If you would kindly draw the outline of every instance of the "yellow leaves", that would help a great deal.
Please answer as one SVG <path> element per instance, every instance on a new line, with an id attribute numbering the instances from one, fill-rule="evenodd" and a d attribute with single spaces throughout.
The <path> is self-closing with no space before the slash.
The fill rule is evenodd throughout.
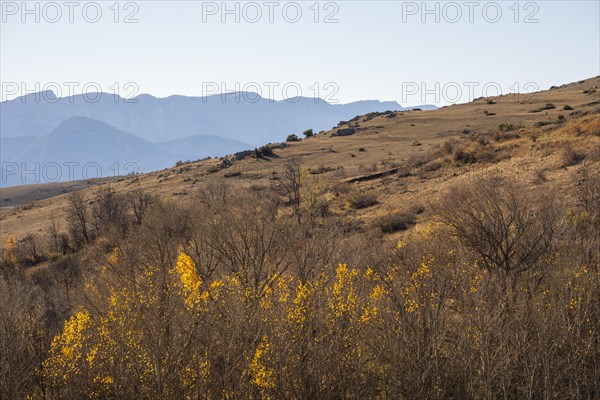
<path id="1" fill-rule="evenodd" d="M 417 271 L 413 274 L 413 280 L 416 280 L 422 277 L 431 277 L 431 272 L 428 266 L 425 262 L 422 262 L 420 266 Z"/>
<path id="2" fill-rule="evenodd" d="M 377 316 L 379 312 L 379 308 L 375 306 L 371 306 L 373 307 L 365 307 L 363 308 L 363 312 L 360 318 L 360 321 L 362 324 L 366 324 L 372 321 L 372 319 L 376 317 Z"/>
<path id="3" fill-rule="evenodd" d="M 427 280 L 432 277 L 431 271 L 428 265 L 424 262 L 422 262 L 418 269 L 412 274 L 409 282 L 405 284 L 402 293 L 404 300 L 404 307 L 407 312 L 414 313 L 423 305 L 419 303 L 416 292 L 423 284 Z"/>
<path id="4" fill-rule="evenodd" d="M 572 298 L 570 301 L 569 306 L 570 309 L 576 309 L 579 302 L 579 299 Z"/>
<path id="5" fill-rule="evenodd" d="M 581 278 L 588 274 L 589 274 L 589 268 L 584 266 L 579 271 L 575 273 L 575 278 Z"/>
<path id="6" fill-rule="evenodd" d="M 94 361 L 96 354 L 98 350 L 98 347 L 94 347 L 88 354 L 87 353 L 86 360 L 90 366 L 93 366 Z"/>
<path id="7" fill-rule="evenodd" d="M 271 308 L 272 303 L 272 299 L 271 298 L 273 293 L 273 289 L 268 285 L 263 289 L 263 294 L 260 299 L 260 304 L 262 308 L 266 310 L 267 309 Z"/>
<path id="8" fill-rule="evenodd" d="M 287 314 L 288 320 L 297 324 L 300 325 L 304 324 L 307 316 L 307 305 L 310 292 L 307 284 L 299 283 L 296 289 L 296 295 L 293 301 L 293 303 Z"/>
<path id="9" fill-rule="evenodd" d="M 419 224 L 414 228 L 414 233 L 418 236 L 422 238 L 431 238 L 439 228 L 441 225 L 441 223 L 435 222 L 429 222 L 431 223 Z"/>
<path id="10" fill-rule="evenodd" d="M 180 379 L 183 386 L 188 388 L 193 391 L 197 391 L 199 386 L 205 385 L 209 382 L 210 374 L 210 363 L 208 359 L 208 352 L 205 350 L 203 354 L 197 354 L 192 357 L 192 362 L 179 373 Z"/>
<path id="11" fill-rule="evenodd" d="M 329 301 L 329 307 L 335 317 L 340 318 L 349 317 L 351 318 L 356 309 L 358 301 L 358 296 L 356 292 L 355 285 L 358 275 L 358 269 L 349 269 L 346 264 L 340 264 L 336 270 L 336 278 L 334 282 Z"/>
<path id="12" fill-rule="evenodd" d="M 111 307 L 115 307 L 118 306 L 118 299 L 115 293 L 112 293 L 109 300 L 109 304 Z"/>
<path id="13" fill-rule="evenodd" d="M 6 246 L 5 247 L 5 251 L 10 251 L 15 249 L 16 243 L 13 235 L 8 235 L 7 240 Z"/>
<path id="14" fill-rule="evenodd" d="M 209 286 L 209 290 L 206 294 L 207 296 L 206 300 L 207 302 L 208 298 L 209 293 L 210 295 L 214 300 L 218 300 L 225 286 L 225 282 L 221 280 L 213 280 Z"/>
<path id="15" fill-rule="evenodd" d="M 261 390 L 262 397 L 266 399 L 265 392 L 266 389 L 271 389 L 275 387 L 275 374 L 272 368 L 268 368 L 267 363 L 271 345 L 267 336 L 263 336 L 262 340 L 256 349 L 253 357 L 249 366 L 249 370 L 252 377 L 251 382 L 252 384 Z"/>
<path id="16" fill-rule="evenodd" d="M 474 274 L 471 278 L 471 286 L 469 290 L 472 293 L 476 293 L 478 290 L 478 288 L 483 280 L 484 275 L 486 270 L 482 270 Z"/>
<path id="17" fill-rule="evenodd" d="M 89 313 L 85 311 L 81 311 L 72 316 L 65 324 L 62 335 L 56 337 L 52 344 L 55 344 L 61 341 L 64 346 L 62 350 L 63 354 L 72 352 L 76 347 L 80 347 L 82 335 L 90 321 L 90 317 Z"/>
<path id="18" fill-rule="evenodd" d="M 179 276 L 179 280 L 180 292 L 188 309 L 191 309 L 209 301 L 210 296 L 213 295 L 215 299 L 220 295 L 221 289 L 225 286 L 225 282 L 218 280 L 213 281 L 209 286 L 209 291 L 203 291 L 200 290 L 203 283 L 197 273 L 196 265 L 189 255 L 181 251 L 179 254 L 177 262 L 172 272 Z"/>
<path id="19" fill-rule="evenodd" d="M 5 247 L 3 254 L 3 259 L 7 262 L 11 264 L 16 265 L 17 263 L 17 259 L 15 253 L 16 243 L 14 238 L 12 235 L 8 235 L 7 241 Z"/>
<path id="20" fill-rule="evenodd" d="M 413 299 L 409 298 L 406 298 L 404 304 L 405 309 L 407 312 L 412 313 L 416 312 L 419 307 L 419 305 L 417 301 Z"/>
<path id="21" fill-rule="evenodd" d="M 290 275 L 284 275 L 286 274 L 280 276 L 277 280 L 277 288 L 279 295 L 277 300 L 281 303 L 287 303 L 289 296 L 290 298 L 291 287 L 293 284 L 294 278 Z"/>
<path id="22" fill-rule="evenodd" d="M 73 315 L 69 320 L 65 322 L 62 333 L 56 336 L 52 341 L 49 352 L 49 358 L 44 361 L 44 370 L 47 377 L 53 382 L 61 380 L 66 383 L 70 376 L 79 373 L 79 362 L 84 356 L 84 351 L 83 347 L 85 338 L 85 333 L 90 325 L 90 314 L 86 311 L 81 311 Z M 91 360 L 93 361 L 93 355 Z M 90 360 L 86 357 L 89 362 Z"/>
<path id="23" fill-rule="evenodd" d="M 582 306 L 582 302 L 587 301 L 590 297 L 591 292 L 589 288 L 596 284 L 596 279 L 597 279 L 587 266 L 584 266 L 570 273 L 573 278 L 568 281 L 566 285 L 570 296 L 570 300 L 566 305 L 569 309 L 574 310 L 578 309 Z"/>
<path id="24" fill-rule="evenodd" d="M 108 262 L 112 265 L 118 265 L 121 257 L 121 253 L 118 247 L 114 247 L 113 250 L 108 258 Z"/>
<path id="25" fill-rule="evenodd" d="M 376 301 L 382 298 L 387 292 L 387 291 L 383 286 L 378 284 L 373 289 L 370 295 L 370 297 L 371 299 Z"/>
<path id="26" fill-rule="evenodd" d="M 201 301 L 201 298 L 199 290 L 202 283 L 197 274 L 195 263 L 188 255 L 181 251 L 174 269 L 179 275 L 182 288 L 182 293 L 185 303 L 188 308 L 193 308 L 197 303 Z"/>
<path id="27" fill-rule="evenodd" d="M 238 289 L 241 287 L 241 283 L 240 281 L 237 277 L 233 276 L 227 276 L 225 279 L 225 283 L 228 288 L 233 289 Z"/>

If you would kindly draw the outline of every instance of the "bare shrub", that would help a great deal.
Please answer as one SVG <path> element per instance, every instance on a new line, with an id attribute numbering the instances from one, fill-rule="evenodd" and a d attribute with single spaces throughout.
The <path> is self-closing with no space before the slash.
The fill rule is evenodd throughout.
<path id="1" fill-rule="evenodd" d="M 485 267 L 492 271 L 498 271 L 508 274 L 524 271 L 537 265 L 541 258 L 548 254 L 555 244 L 559 234 L 560 208 L 550 193 L 537 190 L 526 189 L 523 184 L 505 179 L 497 175 L 481 177 L 452 189 L 438 211 L 441 221 L 453 229 L 454 233 L 461 239 L 462 243 L 480 257 Z"/>
<path id="2" fill-rule="evenodd" d="M 350 206 L 355 209 L 361 209 L 370 207 L 378 203 L 377 196 L 372 193 L 358 193 L 350 198 Z"/>
<path id="3" fill-rule="evenodd" d="M 495 159 L 495 154 L 493 149 L 490 145 L 477 142 L 473 142 L 468 144 L 463 144 L 454 148 L 453 153 L 453 160 L 465 164 L 487 162 L 493 162 Z"/>
<path id="4" fill-rule="evenodd" d="M 572 227 L 577 240 L 575 245 L 579 247 L 575 254 L 579 254 L 581 261 L 597 268 L 600 268 L 600 239 L 598 233 L 600 230 L 600 174 L 593 166 L 584 164 L 578 169 L 575 182 L 575 189 L 574 194 L 576 203 L 575 206 L 571 211 L 571 216 L 573 223 Z"/>
<path id="5" fill-rule="evenodd" d="M 134 216 L 134 222 L 137 224 L 141 224 L 143 220 L 146 211 L 150 205 L 156 201 L 154 197 L 144 191 L 140 189 L 135 189 L 127 193 L 127 199 Z"/>
<path id="6" fill-rule="evenodd" d="M 19 245 L 19 251 L 18 260 L 21 265 L 26 267 L 34 265 L 38 263 L 44 259 L 43 255 L 44 251 L 40 242 L 37 236 L 33 234 L 29 234 L 24 237 Z"/>
<path id="7" fill-rule="evenodd" d="M 562 161 L 562 167 L 577 165 L 585 159 L 585 154 L 581 152 L 574 149 L 570 143 L 566 143 L 563 148 L 561 157 Z"/>
<path id="8" fill-rule="evenodd" d="M 301 193 L 301 186 L 304 175 L 304 171 L 301 166 L 301 160 L 298 158 L 294 158 L 286 161 L 284 165 L 284 169 L 275 186 L 276 190 L 280 191 L 286 198 L 288 203 L 292 208 L 298 220 L 301 218 L 301 202 L 302 198 Z"/>
<path id="9" fill-rule="evenodd" d="M 70 303 L 71 297 L 70 297 L 74 287 L 79 281 L 82 272 L 79 258 L 74 255 L 68 255 L 50 263 L 49 271 L 53 278 L 58 284 L 64 292 L 67 303 Z"/>
<path id="10" fill-rule="evenodd" d="M 344 182 L 339 182 L 333 185 L 333 191 L 337 197 L 338 196 L 347 194 L 352 190 L 352 186 L 350 183 Z"/>
<path id="11" fill-rule="evenodd" d="M 406 230 L 412 226 L 416 223 L 416 213 L 410 209 L 405 211 L 397 211 L 386 214 L 382 216 L 377 220 L 377 224 L 383 233 L 392 233 L 400 231 Z"/>
<path id="12" fill-rule="evenodd" d="M 0 275 L 0 338 L 0 397 L 9 399 L 29 398 L 39 383 L 38 369 L 42 362 L 47 344 L 45 335 L 44 320 L 45 307 L 40 290 L 29 284 L 15 278 L 7 279 Z"/>
<path id="13" fill-rule="evenodd" d="M 88 204 L 83 194 L 79 191 L 74 191 L 67 195 L 68 202 L 67 215 L 67 219 L 69 226 L 69 232 L 75 245 L 79 247 L 90 242 L 92 238 L 91 231 L 91 217 L 88 208 Z"/>
<path id="14" fill-rule="evenodd" d="M 122 194 L 116 192 L 111 186 L 107 186 L 100 189 L 96 194 L 95 200 L 92 207 L 92 212 L 93 222 L 97 235 L 112 234 L 118 235 L 115 240 L 123 236 L 129 223 L 127 212 L 127 198 Z"/>

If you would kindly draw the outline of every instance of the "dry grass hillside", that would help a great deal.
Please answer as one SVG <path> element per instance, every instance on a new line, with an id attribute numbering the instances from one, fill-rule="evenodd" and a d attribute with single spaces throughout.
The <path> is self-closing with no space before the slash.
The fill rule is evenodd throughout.
<path id="1" fill-rule="evenodd" d="M 305 140 L 264 146 L 254 152 L 181 165 L 161 171 L 127 178 L 1 210 L 3 251 L 0 260 L 0 305 L 0 337 L 0 398 L 21 399 L 99 398 L 228 399 L 597 399 L 600 392 L 600 128 L 599 77 L 517 99 L 512 96 L 484 99 L 431 112 L 417 111 L 363 115 Z"/>
<path id="2" fill-rule="evenodd" d="M 470 103 L 445 107 L 435 111 L 410 111 L 360 116 L 339 126 L 298 142 L 270 145 L 274 154 L 259 158 L 248 156 L 240 160 L 233 156 L 182 164 L 166 170 L 118 179 L 109 179 L 91 184 L 87 182 L 39 185 L 2 189 L 3 207 L 0 212 L 2 246 L 9 234 L 18 240 L 29 234 L 41 233 L 49 224 L 53 216 L 62 220 L 67 206 L 65 193 L 75 189 L 92 198 L 98 185 L 111 185 L 118 193 L 141 189 L 165 198 L 179 199 L 193 194 L 210 182 L 223 179 L 237 186 L 255 191 L 268 190 L 279 177 L 289 159 L 298 159 L 313 181 L 325 183 L 334 189 L 328 194 L 332 210 L 345 216 L 359 231 L 373 228 L 378 218 L 413 207 L 421 208 L 436 198 L 450 184 L 467 178 L 475 172 L 491 168 L 507 175 L 516 174 L 524 176 L 532 185 L 551 180 L 566 190 L 573 184 L 569 171 L 586 158 L 588 163 L 597 162 L 600 156 L 600 78 L 596 77 L 531 94 L 481 98 Z M 335 135 L 342 128 L 341 134 L 355 132 L 347 136 Z"/>

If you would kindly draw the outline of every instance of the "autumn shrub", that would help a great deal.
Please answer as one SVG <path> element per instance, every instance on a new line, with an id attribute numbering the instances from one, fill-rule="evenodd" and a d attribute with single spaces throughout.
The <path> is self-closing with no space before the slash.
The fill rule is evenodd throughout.
<path id="1" fill-rule="evenodd" d="M 346 182 L 340 182 L 335 184 L 334 184 L 332 189 L 336 196 L 347 194 L 351 192 L 352 188 L 351 184 Z"/>
<path id="2" fill-rule="evenodd" d="M 578 135 L 582 134 L 592 136 L 600 136 L 600 116 L 597 114 L 592 117 L 587 117 L 580 119 L 574 120 L 567 125 L 566 129 L 569 134 Z"/>
<path id="3" fill-rule="evenodd" d="M 311 174 L 316 175 L 328 172 L 334 171 L 335 169 L 334 167 L 321 164 L 316 168 L 312 169 L 312 168 L 308 170 L 308 173 Z"/>
<path id="4" fill-rule="evenodd" d="M 414 154 L 412 154 L 409 158 L 406 163 L 408 167 L 408 168 L 413 169 L 419 168 L 425 165 L 431 161 L 432 161 L 433 157 L 432 155 L 426 152 L 422 153 Z"/>
<path id="5" fill-rule="evenodd" d="M 520 137 L 518 133 L 511 130 L 498 130 L 494 135 L 494 141 L 499 142 L 507 140 L 516 139 Z"/>
<path id="6" fill-rule="evenodd" d="M 453 157 L 454 161 L 465 164 L 487 162 L 491 162 L 495 160 L 495 155 L 492 146 L 486 144 L 486 145 L 477 142 L 473 142 L 466 144 L 462 144 L 453 148 Z"/>
<path id="7" fill-rule="evenodd" d="M 378 218 L 377 224 L 383 233 L 392 233 L 405 230 L 415 224 L 416 220 L 416 214 L 410 210 L 404 211 L 396 211 L 388 213 Z"/>
<path id="8" fill-rule="evenodd" d="M 361 209 L 370 207 L 377 204 L 377 197 L 375 194 L 366 192 L 368 193 L 358 193 L 350 197 L 350 206 L 355 209 Z"/>
<path id="9" fill-rule="evenodd" d="M 563 167 L 572 166 L 581 163 L 585 158 L 585 154 L 573 148 L 572 144 L 566 143 L 562 149 L 561 160 L 561 164 Z"/>

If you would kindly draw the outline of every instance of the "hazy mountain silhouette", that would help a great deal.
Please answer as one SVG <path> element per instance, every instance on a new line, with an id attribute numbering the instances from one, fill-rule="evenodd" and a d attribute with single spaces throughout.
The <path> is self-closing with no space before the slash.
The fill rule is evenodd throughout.
<path id="1" fill-rule="evenodd" d="M 249 148 L 247 144 L 217 137 L 199 135 L 162 143 L 153 143 L 130 133 L 118 129 L 103 122 L 85 117 L 73 117 L 64 122 L 51 132 L 39 138 L 29 137 L 2 139 L 3 186 L 80 179 L 127 174 L 132 171 L 146 172 L 171 166 L 178 160 L 195 159 L 238 151 Z M 60 170 L 61 176 L 57 177 L 57 170 Z M 12 172 L 16 167 L 17 173 Z"/>
<path id="2" fill-rule="evenodd" d="M 96 176 L 96 164 L 102 176 L 127 173 L 121 168 L 128 163 L 134 163 L 138 172 L 146 172 L 171 166 L 178 160 L 194 160 L 211 156 L 221 156 L 272 142 L 283 141 L 290 132 L 298 134 L 311 127 L 315 132 L 332 128 L 340 121 L 371 112 L 403 109 L 397 102 L 363 101 L 346 104 L 330 104 L 322 100 L 302 97 L 278 101 L 263 98 L 254 93 L 242 92 L 202 97 L 171 96 L 166 98 L 158 98 L 144 94 L 128 100 L 108 93 L 99 93 L 57 98 L 51 90 L 28 95 L 0 103 L 0 128 L 2 171 L 2 186 L 46 181 L 43 168 L 50 163 L 61 165 L 72 162 L 79 163 L 79 173 L 63 168 L 61 180 L 79 179 Z M 87 177 L 80 169 L 87 164 L 91 164 Z M 37 173 L 22 174 L 25 169 L 29 171 L 37 169 Z M 435 106 L 420 106 L 425 110 Z M 18 173 L 5 173 L 16 169 Z"/>
<path id="3" fill-rule="evenodd" d="M 7 168 L 14 168 L 3 161 L 3 185 L 46 182 L 107 176 L 119 174 L 126 163 L 134 162 L 144 171 L 149 167 L 168 166 L 171 160 L 165 159 L 165 152 L 160 146 L 96 120 L 83 117 L 75 117 L 69 119 L 47 134 L 33 141 L 22 150 L 7 159 L 18 168 L 18 173 L 14 175 L 6 172 Z"/>
<path id="4" fill-rule="evenodd" d="M 0 162 L 6 162 L 13 161 L 13 158 L 18 154 L 24 151 L 33 145 L 39 139 L 33 136 L 23 136 L 21 137 L 0 137 Z"/>
<path id="5" fill-rule="evenodd" d="M 150 141 L 168 141 L 196 135 L 212 135 L 248 143 L 252 147 L 271 142 L 282 141 L 290 133 L 298 134 L 309 127 L 316 131 L 329 129 L 340 121 L 370 112 L 403 109 L 397 102 L 363 101 L 346 104 L 330 104 L 320 99 L 299 98 L 277 101 L 263 98 L 256 94 L 244 92 L 204 97 L 171 96 L 166 98 L 158 98 L 148 95 L 141 95 L 129 100 L 107 93 L 90 94 L 61 98 L 56 98 L 50 90 L 42 93 L 33 94 L 0 103 L 1 118 L 0 127 L 3 137 L 28 136 L 41 136 L 49 132 L 71 117 L 82 116 L 99 120 Z M 433 106 L 422 106 L 427 109 Z"/>

